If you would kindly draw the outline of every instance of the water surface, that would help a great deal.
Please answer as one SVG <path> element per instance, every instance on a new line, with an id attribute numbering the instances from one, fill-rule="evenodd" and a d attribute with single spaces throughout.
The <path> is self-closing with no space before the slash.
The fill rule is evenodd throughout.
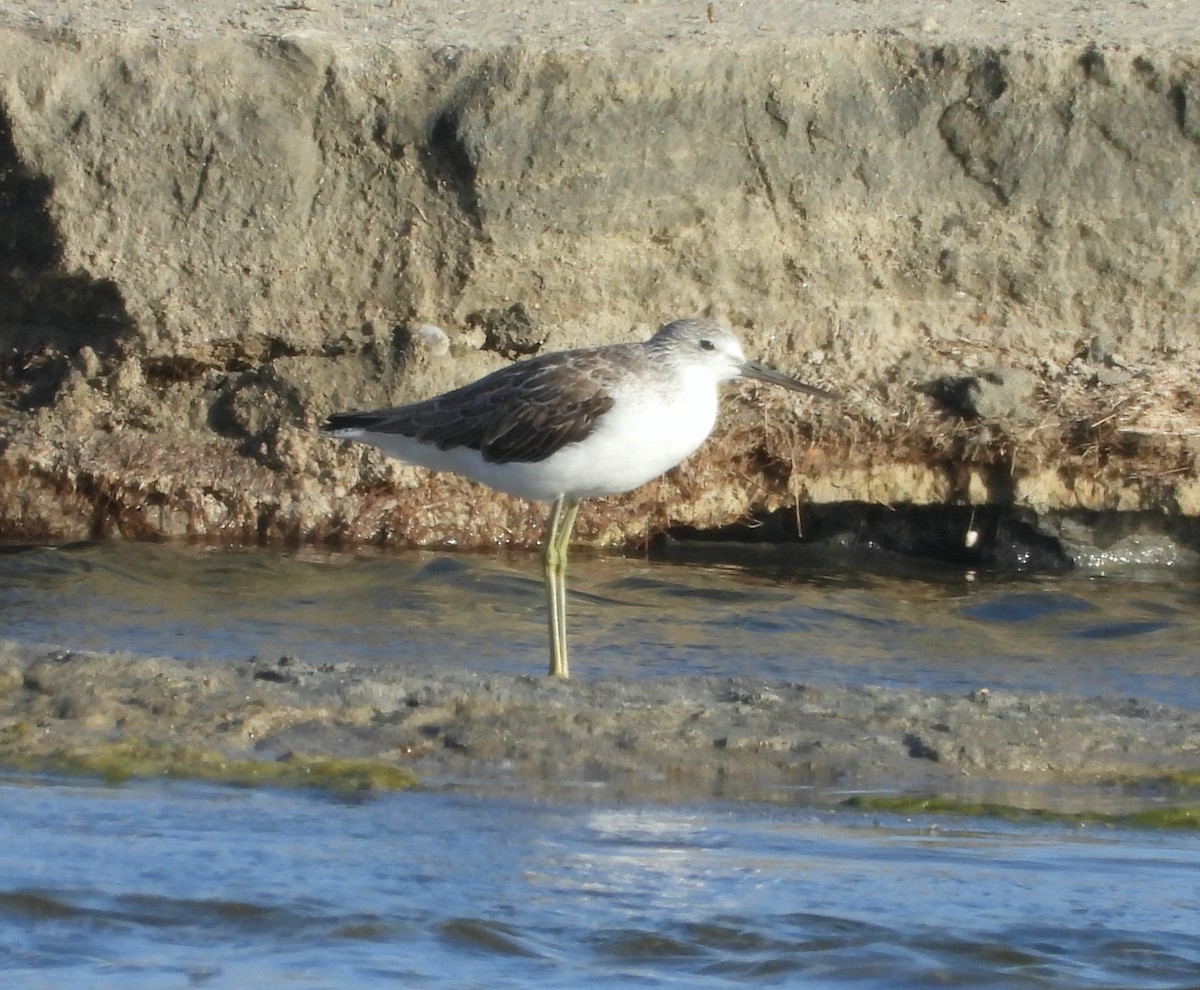
<path id="1" fill-rule="evenodd" d="M 930 987 L 1195 989 L 1200 986 L 1200 835 L 962 817 L 902 817 L 810 804 L 799 790 L 774 804 L 627 805 L 601 788 L 551 802 L 519 789 L 500 797 L 434 781 L 426 790 L 350 801 L 317 794 L 148 781 L 109 788 L 93 782 L 9 774 L 0 778 L 0 984 L 22 988 L 301 987 Z M 1200 707 L 1194 643 L 1200 642 L 1199 585 L 1188 577 L 1134 582 L 1078 577 L 1000 582 L 687 566 L 581 555 L 571 574 L 572 666 L 577 677 L 646 678 L 688 674 L 740 675 L 809 683 L 872 683 L 957 692 L 983 686 L 1129 696 Z M 70 649 L 123 650 L 225 663 L 290 654 L 314 661 L 399 662 L 538 675 L 546 665 L 543 592 L 535 556 L 305 555 L 106 544 L 0 553 L 0 637 Z"/>
<path id="2" fill-rule="evenodd" d="M 0 812 L 11 840 L 0 846 L 0 972 L 9 986 L 38 987 L 670 987 L 772 986 L 913 988 L 937 985 L 1008 988 L 1194 987 L 1200 979 L 1200 904 L 1195 897 L 1200 835 L 908 818 L 792 807 L 736 806 L 634 807 L 489 798 L 445 791 L 393 795 L 352 803 L 312 794 L 145 782 L 116 788 L 12 776 L 0 783 Z"/>
<path id="3" fill-rule="evenodd" d="M 742 568 L 685 566 L 581 553 L 570 574 L 569 627 L 575 676 L 636 678 L 694 674 L 737 675 L 810 683 L 869 683 L 955 692 L 1004 687 L 1094 695 L 1132 696 L 1200 708 L 1200 680 L 1194 644 L 1200 643 L 1200 581 L 1180 575 L 1140 582 L 1076 576 L 991 582 L 944 575 L 930 581 L 870 574 L 758 572 Z M 544 593 L 535 555 L 496 557 L 415 552 L 390 555 L 289 554 L 112 544 L 0 553 L 0 636 L 28 643 L 229 661 L 291 654 L 313 661 L 410 662 L 511 673 L 541 673 L 547 664 Z"/>

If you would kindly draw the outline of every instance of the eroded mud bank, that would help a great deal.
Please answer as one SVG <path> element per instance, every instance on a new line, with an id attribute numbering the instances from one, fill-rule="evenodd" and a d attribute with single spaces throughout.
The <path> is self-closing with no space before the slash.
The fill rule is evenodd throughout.
<path id="1" fill-rule="evenodd" d="M 751 354 L 848 396 L 838 408 L 746 390 L 732 398 L 716 439 L 669 479 L 583 516 L 580 539 L 618 544 L 679 524 L 707 529 L 797 504 L 990 504 L 1039 512 L 1115 510 L 1194 518 L 1198 514 L 1195 321 L 1200 290 L 1191 261 L 1200 251 L 1199 30 L 1186 3 L 1156 11 L 1111 2 L 1063 12 L 1029 0 L 982 7 L 973 0 L 920 4 L 586 4 L 483 2 L 446 19 L 441 3 L 211 4 L 180 14 L 152 4 L 80 3 L 0 6 L 0 536 L 16 539 L 185 536 L 226 541 L 530 545 L 540 532 L 540 510 L 316 439 L 310 427 L 329 411 L 413 399 L 463 382 L 527 352 L 635 337 L 676 316 L 711 312 L 739 327 Z"/>
<path id="2" fill-rule="evenodd" d="M 967 795 L 1033 807 L 1110 808 L 1119 796 L 1127 806 L 1195 805 L 1200 777 L 1200 714 L 1133 699 L 1092 699 L 980 689 L 959 696 L 874 687 L 824 687 L 695 677 L 650 683 L 561 683 L 542 678 L 332 664 L 317 666 L 290 658 L 228 665 L 131 656 L 39 651 L 8 645 L 0 662 L 0 761 L 9 765 L 120 775 L 168 773 L 246 781 L 294 783 L 305 774 L 331 785 L 398 786 L 409 778 L 540 788 L 560 796 L 600 788 L 604 793 L 659 800 L 758 799 L 861 790 L 956 797 Z"/>

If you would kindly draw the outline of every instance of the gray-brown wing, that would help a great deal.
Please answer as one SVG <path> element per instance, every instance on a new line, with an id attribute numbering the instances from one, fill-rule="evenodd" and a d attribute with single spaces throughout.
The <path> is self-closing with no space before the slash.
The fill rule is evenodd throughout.
<path id="1" fill-rule="evenodd" d="M 487 462 L 496 463 L 543 461 L 566 445 L 580 441 L 591 433 L 599 416 L 612 407 L 614 401 L 607 391 L 586 373 L 586 366 L 567 360 L 567 354 L 552 354 L 507 366 L 467 386 L 421 402 L 368 412 L 335 414 L 328 419 L 322 430 L 364 429 L 374 433 L 403 435 L 444 450 L 459 446 L 478 450 Z"/>

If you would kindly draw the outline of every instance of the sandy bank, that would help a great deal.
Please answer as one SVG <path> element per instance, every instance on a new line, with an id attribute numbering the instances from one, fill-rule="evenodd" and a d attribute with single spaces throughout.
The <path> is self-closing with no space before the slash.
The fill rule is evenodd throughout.
<path id="1" fill-rule="evenodd" d="M 0 537 L 192 536 L 212 539 L 530 545 L 539 531 L 541 510 L 318 441 L 310 429 L 329 410 L 407 400 L 471 379 L 522 352 L 639 336 L 673 316 L 712 312 L 738 325 L 752 354 L 850 396 L 837 410 L 745 391 L 732 399 L 716 440 L 666 481 L 584 516 L 579 538 L 611 545 L 678 523 L 708 528 L 795 503 L 998 504 L 1038 511 L 1117 510 L 1190 517 L 1198 514 L 1195 323 L 1200 289 L 1191 260 L 1200 254 L 1200 18 L 1194 4 L 980 2 L 642 3 L 205 3 L 183 11 L 148 2 L 18 4 L 0 1 L 0 281 Z"/>

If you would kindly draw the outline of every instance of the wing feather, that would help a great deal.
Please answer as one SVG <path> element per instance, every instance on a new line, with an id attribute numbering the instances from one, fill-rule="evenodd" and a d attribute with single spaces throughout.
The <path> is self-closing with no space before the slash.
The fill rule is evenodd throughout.
<path id="1" fill-rule="evenodd" d="M 402 435 L 443 450 L 463 446 L 479 451 L 488 463 L 541 462 L 569 444 L 580 441 L 591 433 L 599 417 L 614 406 L 611 394 L 589 374 L 589 362 L 569 352 L 548 355 L 507 366 L 469 385 L 421 402 L 379 410 L 331 415 L 322 428 L 326 432 L 360 429 L 375 433 Z"/>

